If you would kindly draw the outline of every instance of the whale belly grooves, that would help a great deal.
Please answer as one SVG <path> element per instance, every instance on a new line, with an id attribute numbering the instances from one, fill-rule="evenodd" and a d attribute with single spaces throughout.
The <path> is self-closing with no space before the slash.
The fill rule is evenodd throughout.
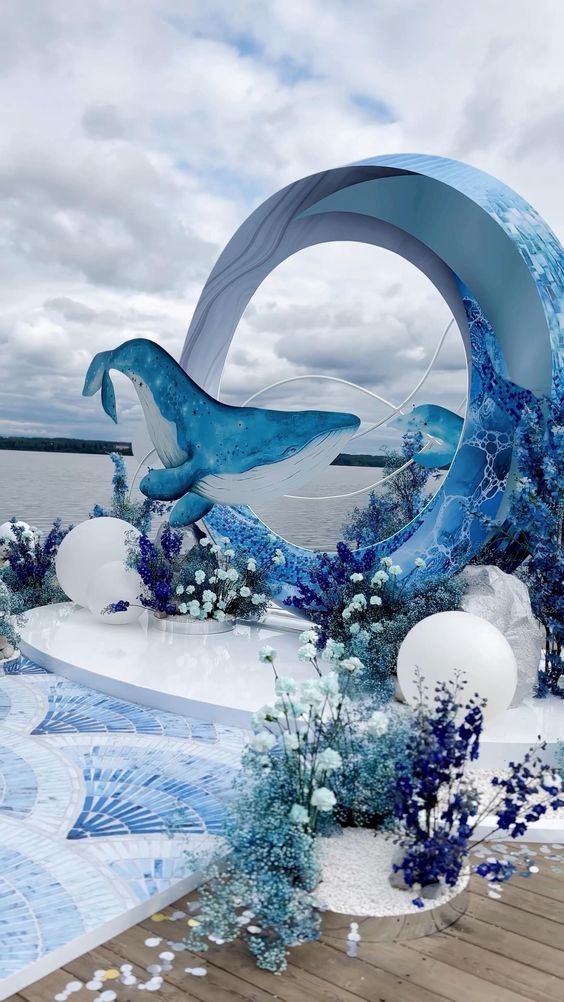
<path id="1" fill-rule="evenodd" d="M 179 466 L 185 463 L 188 458 L 188 453 L 180 448 L 178 444 L 176 424 L 163 416 L 156 403 L 153 395 L 146 382 L 142 381 L 134 374 L 129 377 L 135 388 L 141 405 L 151 439 L 161 462 L 167 467 Z"/>
<path id="2" fill-rule="evenodd" d="M 233 473 L 216 473 L 207 475 L 190 488 L 194 493 L 223 505 L 251 505 L 295 489 L 312 480 L 317 472 L 325 469 L 339 453 L 341 449 L 350 439 L 350 429 L 340 429 L 319 436 L 293 456 L 275 462 L 254 467 L 248 471 Z"/>

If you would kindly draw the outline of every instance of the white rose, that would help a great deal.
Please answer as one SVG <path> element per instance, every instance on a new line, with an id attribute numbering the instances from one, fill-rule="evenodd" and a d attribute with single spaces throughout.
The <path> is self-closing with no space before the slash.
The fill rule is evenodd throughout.
<path id="1" fill-rule="evenodd" d="M 318 787 L 313 793 L 311 799 L 311 805 L 319 810 L 319 811 L 324 812 L 332 810 L 336 802 L 335 794 L 329 789 L 325 787 Z"/>
<path id="2" fill-rule="evenodd" d="M 252 748 L 259 753 L 264 754 L 270 751 L 276 743 L 276 740 L 273 734 L 265 730 L 256 734 L 251 743 Z"/>
<path id="3" fill-rule="evenodd" d="M 366 729 L 368 733 L 375 737 L 381 737 L 388 731 L 389 723 L 388 716 L 382 711 L 377 710 L 372 713 L 366 724 Z"/>

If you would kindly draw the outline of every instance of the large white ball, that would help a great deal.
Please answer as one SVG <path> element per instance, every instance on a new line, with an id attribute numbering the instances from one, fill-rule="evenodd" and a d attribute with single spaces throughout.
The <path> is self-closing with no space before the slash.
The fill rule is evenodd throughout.
<path id="1" fill-rule="evenodd" d="M 481 617 L 461 611 L 440 612 L 421 620 L 409 631 L 399 650 L 397 666 L 399 686 L 408 703 L 414 705 L 418 698 L 416 675 L 417 668 L 431 692 L 437 682 L 452 681 L 456 670 L 462 671 L 467 682 L 462 695 L 470 698 L 476 692 L 488 701 L 483 715 L 487 721 L 508 708 L 514 695 L 517 683 L 517 664 L 510 644 L 497 628 Z"/>
<path id="2" fill-rule="evenodd" d="M 87 591 L 90 580 L 98 568 L 112 561 L 124 562 L 127 555 L 126 537 L 132 533 L 139 537 L 139 531 L 123 520 L 111 517 L 98 517 L 80 523 L 64 538 L 59 547 L 56 559 L 56 575 L 62 589 L 71 600 L 82 606 L 87 607 Z"/>
<path id="3" fill-rule="evenodd" d="M 140 606 L 139 597 L 143 589 L 143 583 L 138 573 L 132 569 L 124 565 L 122 561 L 115 560 L 107 563 L 98 568 L 91 577 L 87 589 L 87 605 L 93 616 L 100 621 L 111 625 L 130 623 L 138 619 L 144 611 Z M 103 613 L 102 609 L 121 600 L 132 603 L 127 611 L 111 613 Z"/>

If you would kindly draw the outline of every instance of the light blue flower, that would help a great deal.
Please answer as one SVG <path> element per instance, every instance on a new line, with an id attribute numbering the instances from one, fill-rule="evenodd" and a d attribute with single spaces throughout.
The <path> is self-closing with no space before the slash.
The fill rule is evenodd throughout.
<path id="1" fill-rule="evenodd" d="M 353 656 L 341 661 L 340 665 L 342 669 L 352 674 L 357 672 L 364 668 L 362 661 L 357 657 Z"/>
<path id="2" fill-rule="evenodd" d="M 255 735 L 251 742 L 251 745 L 254 750 L 262 754 L 269 752 L 274 746 L 276 744 L 276 740 L 273 734 L 268 731 L 264 730 Z"/>
<path id="3" fill-rule="evenodd" d="M 275 690 L 279 695 L 288 694 L 293 694 L 297 692 L 297 687 L 296 683 L 291 677 L 279 676 L 275 682 Z"/>
<path id="4" fill-rule="evenodd" d="M 244 598 L 247 598 L 251 596 L 251 589 L 246 586 L 242 586 L 240 590 L 240 596 Z"/>
<path id="5" fill-rule="evenodd" d="M 311 799 L 311 805 L 322 812 L 327 812 L 332 810 L 336 803 L 336 798 L 334 793 L 327 787 L 320 787 L 313 791 Z"/>
<path id="6" fill-rule="evenodd" d="M 199 584 L 203 583 L 206 577 L 205 573 L 202 569 L 197 569 L 194 575 L 194 578 L 197 584 Z"/>
<path id="7" fill-rule="evenodd" d="M 328 772 L 338 769 L 342 766 L 342 758 L 339 752 L 330 748 L 325 748 L 317 758 L 317 767 L 319 771 Z"/>
<path id="8" fill-rule="evenodd" d="M 266 645 L 259 651 L 259 661 L 263 663 L 268 663 L 272 664 L 274 662 L 277 652 L 270 645 Z"/>
<path id="9" fill-rule="evenodd" d="M 298 657 L 300 661 L 314 661 L 317 656 L 317 649 L 314 644 L 310 643 L 306 643 L 298 649 Z"/>
<path id="10" fill-rule="evenodd" d="M 182 595 L 184 592 L 184 587 L 182 584 L 178 584 L 175 590 L 177 595 Z"/>
<path id="11" fill-rule="evenodd" d="M 306 825 L 309 821 L 309 815 L 307 810 L 302 805 L 295 803 L 290 810 L 289 818 L 292 823 L 300 825 Z"/>

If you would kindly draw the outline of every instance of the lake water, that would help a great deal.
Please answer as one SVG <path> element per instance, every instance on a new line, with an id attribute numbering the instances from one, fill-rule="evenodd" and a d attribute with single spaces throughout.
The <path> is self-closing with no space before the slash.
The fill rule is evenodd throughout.
<path id="1" fill-rule="evenodd" d="M 48 528 L 54 517 L 61 516 L 64 524 L 77 523 L 86 519 L 94 504 L 107 505 L 111 499 L 113 466 L 108 456 L 14 451 L 0 451 L 0 524 L 14 516 L 42 529 Z M 314 548 L 331 549 L 342 536 L 341 527 L 352 506 L 367 504 L 368 494 L 364 492 L 356 497 L 330 500 L 295 500 L 288 498 L 276 499 L 256 512 L 271 527 L 292 542 Z M 299 493 L 311 495 L 343 494 L 373 484 L 381 478 L 383 472 L 378 468 L 333 467 L 328 468 L 314 483 L 303 487 Z M 138 464 L 134 457 L 126 457 L 125 462 L 131 478 L 135 472 Z"/>

